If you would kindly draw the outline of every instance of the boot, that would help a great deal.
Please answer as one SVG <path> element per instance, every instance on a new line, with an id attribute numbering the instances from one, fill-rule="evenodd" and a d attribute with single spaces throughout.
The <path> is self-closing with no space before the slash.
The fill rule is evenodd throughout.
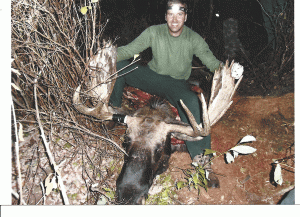
<path id="1" fill-rule="evenodd" d="M 210 188 L 220 188 L 220 185 L 218 177 L 214 174 L 212 169 L 211 167 L 211 163 L 209 163 L 211 158 L 210 155 L 205 155 L 202 153 L 200 154 L 195 156 L 193 159 L 192 165 L 195 166 L 199 166 L 199 165 L 204 168 L 207 172 L 209 172 L 207 179 L 209 189 Z"/>

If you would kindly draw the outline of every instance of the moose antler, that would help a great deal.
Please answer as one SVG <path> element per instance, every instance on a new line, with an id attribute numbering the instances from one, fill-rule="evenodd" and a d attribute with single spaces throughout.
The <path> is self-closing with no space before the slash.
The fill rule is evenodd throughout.
<path id="1" fill-rule="evenodd" d="M 231 105 L 233 101 L 232 102 L 232 98 L 241 81 L 243 76 L 240 77 L 236 83 L 235 82 L 235 78 L 232 77 L 231 70 L 234 63 L 234 61 L 232 61 L 230 67 L 229 67 L 229 63 L 227 59 L 225 66 L 223 67 L 220 66 L 218 70 L 216 70 L 214 75 L 213 80 L 210 99 L 209 104 L 208 112 L 212 126 L 222 117 Z"/>
<path id="2" fill-rule="evenodd" d="M 203 112 L 203 128 L 202 124 L 198 125 L 195 119 L 189 110 L 181 100 L 181 103 L 187 114 L 190 121 L 192 127 L 186 126 L 179 126 L 175 124 L 167 124 L 167 126 L 172 133 L 173 131 L 173 136 L 179 139 L 187 140 L 192 141 L 201 140 L 205 136 L 209 135 L 210 131 L 210 127 L 214 125 L 225 113 L 228 109 L 232 103 L 232 98 L 234 94 L 242 79 L 242 75 L 236 83 L 235 80 L 232 76 L 231 70 L 234 63 L 233 60 L 230 66 L 227 60 L 225 66 L 220 65 L 220 67 L 216 70 L 214 74 L 209 104 L 207 109 L 205 101 L 203 95 L 199 97 L 202 104 Z"/>
<path id="3" fill-rule="evenodd" d="M 92 116 L 98 119 L 107 120 L 112 120 L 113 112 L 109 110 L 108 104 L 115 82 L 115 78 L 117 77 L 116 68 L 116 63 L 117 51 L 116 46 L 113 46 L 111 41 L 105 42 L 104 40 L 104 46 L 98 50 L 97 54 L 90 58 L 89 68 L 90 80 L 88 83 L 88 89 L 85 94 L 96 98 L 98 102 L 96 106 L 92 108 L 87 107 L 81 103 L 80 99 L 80 95 L 81 85 L 78 86 L 73 95 L 73 103 L 76 109 L 80 112 L 84 114 Z M 101 71 L 100 73 L 97 71 Z"/>
<path id="4" fill-rule="evenodd" d="M 230 66 L 227 60 L 225 66 L 220 65 L 219 69 L 215 71 L 213 79 L 211 95 L 208 108 L 202 93 L 199 97 L 202 104 L 203 118 L 203 123 L 198 125 L 198 124 L 193 115 L 183 102 L 182 100 L 181 103 L 189 119 L 191 126 L 184 123 L 175 124 L 165 123 L 164 127 L 168 132 L 173 133 L 173 136 L 180 139 L 193 141 L 200 140 L 205 136 L 210 135 L 210 129 L 226 112 L 232 103 L 232 98 L 236 90 L 242 79 L 241 76 L 237 82 L 232 76 L 231 71 L 234 62 L 233 60 Z M 73 98 L 73 102 L 76 109 L 81 113 L 92 116 L 98 119 L 107 120 L 112 120 L 114 112 L 109 109 L 108 104 L 114 85 L 117 76 L 116 69 L 116 47 L 111 44 L 111 42 L 106 43 L 102 49 L 98 50 L 97 54 L 90 59 L 89 72 L 91 75 L 91 80 L 88 86 L 89 90 L 85 93 L 93 97 L 97 97 L 98 101 L 97 105 L 93 108 L 87 107 L 80 102 L 80 94 L 81 86 L 78 87 L 74 93 Z M 132 117 L 128 116 L 126 119 L 127 123 L 132 122 L 139 117 Z M 94 73 L 101 69 L 101 73 Z"/>

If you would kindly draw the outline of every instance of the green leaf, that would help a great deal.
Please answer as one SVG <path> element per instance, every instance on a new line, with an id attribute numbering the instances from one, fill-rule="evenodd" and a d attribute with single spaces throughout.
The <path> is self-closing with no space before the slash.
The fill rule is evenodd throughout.
<path id="1" fill-rule="evenodd" d="M 83 15 L 85 15 L 87 13 L 88 9 L 86 6 L 84 8 L 83 6 L 80 10 Z"/>
<path id="2" fill-rule="evenodd" d="M 114 197 L 114 192 L 110 192 L 106 193 L 106 196 L 111 199 L 114 199 L 115 195 Z"/>
<path id="3" fill-rule="evenodd" d="M 198 177 L 199 177 L 197 173 L 193 175 L 193 181 L 196 186 L 199 182 L 200 184 Z"/>
<path id="4" fill-rule="evenodd" d="M 91 3 L 97 3 L 99 1 L 97 0 L 91 0 Z"/>
<path id="5" fill-rule="evenodd" d="M 204 186 L 207 192 L 207 188 L 208 182 L 207 184 L 207 180 L 206 177 L 203 181 L 203 182 L 205 186 Z"/>
<path id="6" fill-rule="evenodd" d="M 103 190 L 107 191 L 105 192 L 110 192 L 112 190 L 109 188 L 104 187 Z"/>
<path id="7" fill-rule="evenodd" d="M 201 191 L 200 189 L 202 188 L 198 188 L 198 195 L 200 195 Z"/>
<path id="8" fill-rule="evenodd" d="M 192 172 L 188 169 L 184 171 L 186 172 L 185 173 L 190 176 L 192 175 Z"/>
<path id="9" fill-rule="evenodd" d="M 217 152 L 211 149 L 205 149 L 205 151 L 204 155 L 207 155 L 212 154 Z"/>
<path id="10" fill-rule="evenodd" d="M 67 142 L 64 146 L 64 148 L 68 148 L 67 149 L 72 147 L 72 145 L 71 144 Z"/>
<path id="11" fill-rule="evenodd" d="M 162 198 L 168 198 L 169 196 L 168 197 L 168 192 L 167 191 L 163 191 L 161 195 Z"/>
<path id="12" fill-rule="evenodd" d="M 115 192 L 109 188 L 104 187 L 103 190 L 107 191 L 106 192 L 106 194 L 105 194 L 108 198 L 113 199 L 114 199 L 115 195 Z"/>
<path id="13" fill-rule="evenodd" d="M 186 184 L 182 181 L 180 181 L 176 183 L 176 186 L 178 190 L 182 189 L 185 185 Z"/>
<path id="14" fill-rule="evenodd" d="M 171 176 L 170 175 L 166 176 L 163 180 L 162 183 L 169 182 L 171 181 Z"/>
<path id="15" fill-rule="evenodd" d="M 201 167 L 197 167 L 196 169 L 197 173 L 202 174 L 206 175 L 205 174 L 205 170 Z"/>
<path id="16" fill-rule="evenodd" d="M 191 178 L 192 177 L 188 178 L 188 185 L 190 185 L 192 183 L 193 179 Z"/>

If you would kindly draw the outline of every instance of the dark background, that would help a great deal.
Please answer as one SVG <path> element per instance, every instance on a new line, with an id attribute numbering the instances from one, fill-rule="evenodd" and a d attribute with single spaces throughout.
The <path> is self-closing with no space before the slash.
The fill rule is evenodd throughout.
<path id="1" fill-rule="evenodd" d="M 193 0 L 187 1 L 188 7 L 188 17 L 186 25 L 201 35 L 209 45 L 211 49 L 218 58 L 223 60 L 222 55 L 224 51 L 223 36 L 222 32 L 223 28 L 223 21 L 231 17 L 237 19 L 239 24 L 239 37 L 244 47 L 253 55 L 257 54 L 263 47 L 267 45 L 267 33 L 263 26 L 263 20 L 261 7 L 256 0 L 213 0 L 213 14 L 210 14 L 211 8 L 211 0 Z M 109 22 L 106 28 L 107 35 L 114 37 L 120 37 L 117 41 L 118 46 L 125 45 L 133 40 L 149 26 L 165 23 L 165 10 L 166 0 L 162 1 L 154 0 L 149 1 L 131 0 L 111 0 L 101 2 L 101 11 L 103 21 L 109 18 Z M 217 12 L 220 16 L 218 17 L 214 16 Z"/>
<path id="2" fill-rule="evenodd" d="M 229 18 L 235 18 L 238 22 L 238 37 L 246 52 L 241 52 L 233 59 L 244 66 L 244 78 L 237 93 L 244 95 L 280 95 L 294 91 L 294 0 L 187 0 L 188 10 L 188 18 L 185 24 L 187 26 L 202 36 L 208 44 L 211 50 L 218 59 L 224 62 L 227 60 L 224 54 L 223 22 Z M 103 35 L 103 39 L 113 39 L 118 46 L 126 45 L 132 41 L 150 26 L 166 23 L 165 18 L 165 9 L 167 0 L 160 1 L 158 0 L 102 0 L 99 5 L 100 13 L 100 20 L 99 25 L 103 25 L 107 22 Z M 145 64 L 152 59 L 151 49 L 148 49 L 141 53 L 142 60 L 140 64 Z M 193 65 L 199 67 L 203 66 L 201 62 L 198 58 L 194 58 Z M 79 8 L 85 5 L 85 1 L 79 0 L 78 2 Z M 266 18 L 270 21 L 266 29 Z M 262 10 L 262 6 L 268 15 Z"/>

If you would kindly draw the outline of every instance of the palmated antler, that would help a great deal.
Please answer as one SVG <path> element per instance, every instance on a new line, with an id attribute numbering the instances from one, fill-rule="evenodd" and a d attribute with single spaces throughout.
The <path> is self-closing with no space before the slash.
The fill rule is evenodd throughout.
<path id="1" fill-rule="evenodd" d="M 235 80 L 232 76 L 231 70 L 234 63 L 233 60 L 230 66 L 227 60 L 226 63 L 223 67 L 220 65 L 219 69 L 215 71 L 212 84 L 211 95 L 208 107 L 208 110 L 203 96 L 203 94 L 199 97 L 202 104 L 203 118 L 203 124 L 198 125 L 195 119 L 189 110 L 181 100 L 181 103 L 186 112 L 192 127 L 173 124 L 166 124 L 170 132 L 173 132 L 173 136 L 179 139 L 187 140 L 192 141 L 201 140 L 205 136 L 210 135 L 210 127 L 214 125 L 225 113 L 228 109 L 232 103 L 232 98 L 236 90 L 242 79 L 242 75 L 236 83 Z"/>
<path id="2" fill-rule="evenodd" d="M 210 119 L 211 125 L 212 126 L 223 116 L 228 109 L 232 103 L 232 98 L 241 81 L 243 76 L 240 77 L 236 83 L 235 81 L 236 79 L 232 77 L 232 75 L 231 70 L 234 63 L 234 61 L 232 61 L 230 67 L 227 59 L 225 66 L 221 67 L 217 70 L 215 72 L 212 85 L 210 101 L 209 100 L 208 114 Z"/>
<path id="3" fill-rule="evenodd" d="M 89 65 L 90 82 L 88 82 L 88 89 L 84 94 L 97 98 L 97 104 L 94 108 L 90 108 L 84 105 L 83 104 L 80 99 L 80 95 L 81 85 L 79 85 L 73 95 L 73 103 L 75 108 L 80 112 L 84 114 L 92 116 L 98 119 L 107 120 L 111 120 L 113 114 L 108 107 L 108 103 L 111 96 L 117 75 L 116 70 L 116 63 L 117 51 L 116 46 L 112 45 L 111 41 L 108 41 L 106 44 L 104 40 L 104 44 L 102 48 L 98 50 L 97 54 L 91 57 Z"/>

